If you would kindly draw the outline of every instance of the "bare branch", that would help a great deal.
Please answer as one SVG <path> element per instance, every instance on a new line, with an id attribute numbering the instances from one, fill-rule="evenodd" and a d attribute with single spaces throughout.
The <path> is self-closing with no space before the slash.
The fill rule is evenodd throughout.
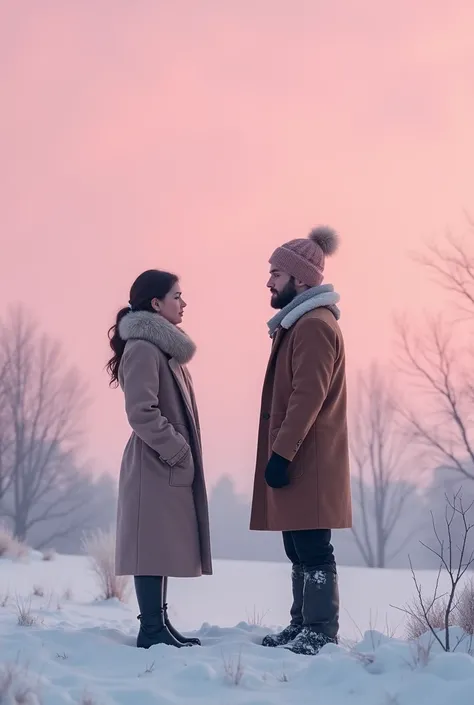
<path id="1" fill-rule="evenodd" d="M 467 215 L 468 231 L 467 236 L 463 238 L 447 233 L 442 244 L 430 243 L 421 254 L 414 255 L 414 259 L 432 274 L 441 288 L 454 296 L 455 309 L 462 315 L 438 317 L 434 320 L 427 320 L 426 325 L 418 335 L 414 335 L 405 323 L 398 321 L 397 326 L 400 345 L 400 366 L 412 386 L 418 390 L 416 406 L 412 403 L 401 411 L 414 442 L 431 453 L 434 460 L 468 480 L 474 480 L 474 419 L 472 415 L 474 395 L 473 353 L 471 344 L 464 345 L 462 340 L 471 339 L 474 310 L 474 221 Z"/>
<path id="2" fill-rule="evenodd" d="M 397 322 L 398 336 L 401 348 L 400 361 L 400 369 L 418 392 L 417 402 L 424 411 L 419 411 L 412 407 L 400 406 L 400 414 L 404 419 L 413 442 L 432 453 L 433 459 L 469 479 L 474 479 L 474 431 L 471 415 L 474 385 L 465 384 L 471 378 L 470 371 L 461 364 L 462 354 L 454 348 L 455 332 L 452 327 L 448 328 L 439 320 L 429 322 L 423 338 L 413 336 L 407 326 L 402 322 Z"/>
<path id="3" fill-rule="evenodd" d="M 445 247 L 433 242 L 427 246 L 425 253 L 415 254 L 413 258 L 425 268 L 434 276 L 434 280 L 447 292 L 454 294 L 456 305 L 459 310 L 471 318 L 474 312 L 474 255 L 469 251 L 472 245 L 469 241 L 474 234 L 474 224 L 471 218 L 466 213 L 469 229 L 469 237 L 455 237 L 452 233 L 448 232 L 445 237 Z"/>

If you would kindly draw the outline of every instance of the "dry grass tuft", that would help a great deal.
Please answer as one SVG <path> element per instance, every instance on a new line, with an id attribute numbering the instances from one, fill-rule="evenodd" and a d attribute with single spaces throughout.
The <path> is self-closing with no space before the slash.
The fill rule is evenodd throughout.
<path id="1" fill-rule="evenodd" d="M 10 529 L 4 525 L 0 525 L 0 557 L 9 558 L 18 560 L 26 557 L 29 552 L 28 546 L 14 537 Z"/>
<path id="2" fill-rule="evenodd" d="M 232 657 L 228 658 L 223 654 L 223 659 L 224 671 L 226 679 L 233 685 L 238 686 L 240 683 L 244 674 L 244 668 L 241 651 L 240 650 L 238 656 L 236 660 Z"/>
<path id="3" fill-rule="evenodd" d="M 100 598 L 106 600 L 115 598 L 125 603 L 128 599 L 130 590 L 130 582 L 128 576 L 115 576 L 115 536 L 113 531 L 106 532 L 101 530 L 93 532 L 83 540 L 83 548 L 85 552 L 89 557 L 93 571 L 98 579 L 101 591 Z"/>
<path id="4" fill-rule="evenodd" d="M 13 664 L 5 664 L 0 667 L 0 703 L 7 705 L 41 705 L 41 696 L 39 688 L 39 683 L 34 684 L 29 675 L 28 670 L 17 663 Z"/>
<path id="5" fill-rule="evenodd" d="M 29 627 L 33 626 L 38 623 L 37 617 L 33 616 L 31 612 L 31 598 L 23 599 L 18 597 L 16 598 L 17 618 L 17 622 L 19 626 L 25 627 Z"/>

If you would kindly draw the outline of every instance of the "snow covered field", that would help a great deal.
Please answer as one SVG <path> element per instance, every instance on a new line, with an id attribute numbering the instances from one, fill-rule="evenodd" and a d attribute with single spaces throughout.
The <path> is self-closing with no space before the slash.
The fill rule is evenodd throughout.
<path id="1" fill-rule="evenodd" d="M 389 604 L 401 606 L 413 597 L 413 584 L 409 572 L 340 568 L 342 646 L 326 646 L 318 657 L 297 656 L 282 649 L 266 649 L 258 645 L 268 626 L 286 625 L 290 599 L 289 569 L 288 565 L 216 561 L 214 577 L 170 582 L 170 614 L 179 629 L 196 630 L 204 645 L 180 650 L 158 645 L 147 651 L 134 648 L 137 609 L 133 594 L 127 606 L 115 601 L 107 603 L 97 601 L 98 587 L 86 558 L 61 556 L 48 563 L 34 558 L 25 563 L 0 559 L 0 702 L 22 705 L 79 703 L 86 705 L 174 705 L 187 702 L 199 705 L 256 705 L 296 703 L 300 705 L 420 705 L 443 705 L 450 700 L 459 705 L 471 705 L 474 701 L 474 659 L 464 653 L 469 644 L 465 640 L 455 654 L 443 654 L 434 646 L 427 655 L 428 638 L 424 638 L 421 646 L 403 642 L 403 615 Z M 17 626 L 17 603 L 29 606 L 36 623 L 32 626 Z M 2 700 L 2 687 L 18 694 L 17 700 Z M 424 573 L 423 582 L 428 590 L 434 579 L 434 574 Z M 379 633 L 395 633 L 395 639 Z"/>

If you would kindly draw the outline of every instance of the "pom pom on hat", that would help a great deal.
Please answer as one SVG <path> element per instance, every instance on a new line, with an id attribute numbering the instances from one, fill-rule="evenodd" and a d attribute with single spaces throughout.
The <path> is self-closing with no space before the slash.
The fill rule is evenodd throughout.
<path id="1" fill-rule="evenodd" d="M 335 230 L 328 226 L 318 226 L 311 230 L 308 236 L 308 239 L 318 244 L 325 256 L 331 256 L 336 252 L 339 246 L 339 236 Z"/>

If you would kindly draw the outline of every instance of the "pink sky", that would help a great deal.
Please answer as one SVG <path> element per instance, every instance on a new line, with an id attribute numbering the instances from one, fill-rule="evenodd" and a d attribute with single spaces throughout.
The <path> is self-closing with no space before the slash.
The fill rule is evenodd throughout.
<path id="1" fill-rule="evenodd" d="M 0 117 L 1 205 L 0 316 L 11 302 L 24 301 L 51 334 L 60 338 L 71 361 L 80 367 L 93 399 L 87 421 L 90 454 L 100 468 L 116 474 L 128 432 L 120 392 L 109 391 L 103 367 L 107 357 L 106 332 L 118 307 L 127 303 L 129 286 L 139 271 L 154 266 L 179 272 L 188 305 L 185 326 L 200 348 L 192 367 L 201 412 L 208 474 L 211 481 L 224 472 L 232 473 L 241 488 L 249 488 L 252 479 L 260 387 L 269 349 L 265 323 L 271 314 L 266 284 L 268 256 L 278 243 L 304 235 L 315 223 L 328 223 L 339 229 L 343 243 L 339 256 L 329 263 L 327 278 L 340 292 L 350 372 L 374 358 L 387 362 L 391 352 L 393 311 L 417 311 L 443 299 L 407 255 L 428 237 L 464 227 L 462 208 L 474 210 L 472 195 L 474 152 L 474 7 L 462 0 L 400 0 L 396 3 L 304 0 L 203 1 L 99 0 L 89 3 L 46 0 L 3 0 L 0 9 L 0 81 L 2 96 Z"/>

